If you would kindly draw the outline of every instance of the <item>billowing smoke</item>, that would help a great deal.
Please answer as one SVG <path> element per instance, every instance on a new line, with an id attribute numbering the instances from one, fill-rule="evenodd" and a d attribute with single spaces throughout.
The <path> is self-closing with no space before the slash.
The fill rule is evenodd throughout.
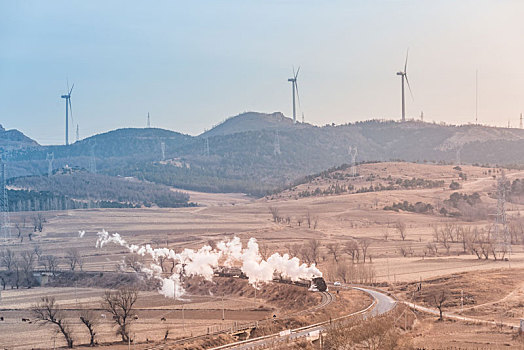
<path id="1" fill-rule="evenodd" d="M 250 238 L 245 249 L 238 237 L 219 242 L 214 249 L 210 245 L 205 245 L 198 250 L 186 249 L 179 253 L 169 248 L 152 248 L 149 244 L 142 246 L 129 244 L 117 233 L 110 234 L 104 230 L 99 232 L 96 246 L 100 248 L 109 243 L 115 243 L 128 249 L 131 253 L 151 257 L 153 261 L 147 266 L 143 266 L 142 271 L 150 277 L 158 279 L 163 283 L 159 292 L 167 297 L 180 298 L 185 292 L 181 282 L 182 277 L 200 276 L 208 280 L 212 280 L 214 270 L 220 263 L 225 266 L 241 265 L 241 270 L 248 278 L 250 284 L 257 288 L 259 284 L 271 281 L 275 273 L 294 281 L 323 276 L 319 269 L 313 264 L 309 266 L 304 263 L 300 264 L 299 258 L 291 257 L 287 254 L 281 255 L 276 252 L 265 261 L 260 254 L 258 244 L 255 238 Z M 173 264 L 172 274 L 167 278 L 163 272 L 160 260 L 169 259 Z"/>

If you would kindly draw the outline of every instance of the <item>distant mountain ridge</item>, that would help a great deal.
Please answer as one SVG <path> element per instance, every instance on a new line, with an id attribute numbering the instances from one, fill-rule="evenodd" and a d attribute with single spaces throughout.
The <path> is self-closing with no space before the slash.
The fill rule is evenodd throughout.
<path id="1" fill-rule="evenodd" d="M 15 129 L 7 130 L 0 124 L 0 150 L 9 150 L 20 149 L 22 148 L 39 146 L 39 144 L 34 140 L 26 136 L 21 132 Z"/>
<path id="2" fill-rule="evenodd" d="M 358 147 L 357 161 L 382 161 L 395 160 L 441 162 L 456 162 L 507 165 L 511 164 L 524 165 L 524 130 L 473 125 L 456 126 L 415 121 L 400 122 L 372 120 L 342 125 L 328 125 L 321 127 L 301 123 L 293 124 L 291 119 L 278 112 L 269 114 L 249 112 L 228 119 L 210 130 L 198 136 L 186 135 L 172 131 L 152 128 L 138 129 L 120 129 L 93 136 L 68 146 L 34 146 L 5 149 L 9 160 L 9 177 L 46 174 L 48 167 L 45 154 L 54 152 L 54 168 L 68 165 L 88 169 L 94 159 L 97 171 L 110 175 L 132 176 L 141 179 L 186 189 L 207 191 L 242 192 L 260 195 L 285 185 L 302 176 L 321 171 L 351 161 L 348 152 L 349 147 Z"/>

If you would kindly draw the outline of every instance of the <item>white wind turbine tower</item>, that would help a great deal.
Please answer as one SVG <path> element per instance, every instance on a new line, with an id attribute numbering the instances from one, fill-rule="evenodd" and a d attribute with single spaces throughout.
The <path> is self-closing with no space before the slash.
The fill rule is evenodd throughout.
<path id="1" fill-rule="evenodd" d="M 297 123 L 296 116 L 296 111 L 295 94 L 298 101 L 299 106 L 300 108 L 300 102 L 298 90 L 297 80 L 300 69 L 300 67 L 299 66 L 295 74 L 294 67 L 293 70 L 293 77 L 288 79 L 289 80 L 287 81 L 292 83 L 292 94 L 293 114 L 293 123 Z"/>
<path id="2" fill-rule="evenodd" d="M 69 115 L 69 110 L 71 110 L 71 120 L 73 121 L 72 113 L 71 96 L 72 91 L 74 86 L 74 83 L 69 91 L 69 85 L 67 83 L 68 93 L 64 95 L 61 95 L 61 98 L 64 98 L 66 103 L 66 112 L 65 119 L 66 123 L 65 128 L 65 144 L 69 146 L 69 118 L 68 113 Z"/>
<path id="3" fill-rule="evenodd" d="M 408 57 L 409 49 L 406 54 L 406 58 L 405 63 L 404 70 L 396 73 L 399 76 L 401 76 L 401 82 L 402 102 L 402 122 L 405 122 L 405 94 L 404 81 L 406 81 L 408 87 L 412 98 L 413 100 L 413 95 L 411 89 L 407 75 L 407 69 Z"/>

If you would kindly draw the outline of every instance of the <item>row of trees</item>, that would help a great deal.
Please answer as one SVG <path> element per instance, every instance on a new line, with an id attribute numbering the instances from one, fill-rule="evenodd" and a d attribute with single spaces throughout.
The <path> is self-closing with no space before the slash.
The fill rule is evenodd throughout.
<path id="1" fill-rule="evenodd" d="M 138 290 L 130 288 L 123 288 L 116 291 L 106 291 L 101 300 L 101 308 L 110 314 L 113 322 L 116 328 L 116 335 L 120 336 L 123 342 L 130 342 L 130 326 L 138 317 L 134 308 L 138 298 Z M 56 301 L 54 297 L 45 296 L 41 298 L 40 302 L 34 305 L 31 310 L 33 315 L 37 322 L 54 327 L 62 334 L 69 348 L 73 348 L 74 342 L 74 334 L 72 329 L 71 316 L 69 317 Z M 86 328 L 89 333 L 90 339 L 90 346 L 96 345 L 96 337 L 100 323 L 100 316 L 92 310 L 84 309 L 73 317 L 77 317 Z"/>
<path id="2" fill-rule="evenodd" d="M 318 216 L 314 216 L 308 211 L 302 216 L 298 216 L 294 218 L 289 215 L 285 215 L 281 213 L 280 209 L 278 207 L 270 206 L 269 210 L 272 216 L 273 222 L 291 225 L 294 219 L 297 225 L 297 226 L 301 227 L 302 223 L 308 224 L 307 225 L 310 230 L 312 228 L 316 230 L 318 226 L 319 218 Z"/>
<path id="3" fill-rule="evenodd" d="M 44 255 L 38 245 L 31 249 L 19 251 L 14 251 L 8 248 L 0 251 L 0 278 L 2 289 L 6 289 L 8 285 L 13 289 L 23 287 L 30 288 L 38 284 L 34 276 L 35 270 L 39 268 L 41 271 L 53 274 L 59 272 L 60 264 L 66 264 L 71 271 L 82 270 L 83 264 L 83 258 L 79 250 L 75 248 L 68 249 L 64 257 L 60 259 L 54 255 L 48 254 Z"/>

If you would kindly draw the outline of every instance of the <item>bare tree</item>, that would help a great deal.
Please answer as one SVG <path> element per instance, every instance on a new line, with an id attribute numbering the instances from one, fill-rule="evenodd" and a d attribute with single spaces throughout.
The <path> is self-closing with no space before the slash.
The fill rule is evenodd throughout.
<path id="1" fill-rule="evenodd" d="M 11 271 L 14 263 L 15 261 L 15 254 L 11 249 L 7 248 L 6 249 L 0 252 L 0 266 L 1 266 L 5 267 L 7 271 Z"/>
<path id="2" fill-rule="evenodd" d="M 75 271 L 75 270 L 77 266 L 82 270 L 83 264 L 83 260 L 81 255 L 78 249 L 76 248 L 70 248 L 67 252 L 65 258 L 68 263 L 70 267 L 71 271 Z"/>
<path id="3" fill-rule="evenodd" d="M 63 312 L 60 307 L 56 303 L 54 297 L 43 296 L 40 302 L 33 306 L 31 310 L 35 318 L 40 322 L 44 324 L 51 324 L 57 326 L 59 330 L 63 335 L 67 343 L 68 348 L 73 348 L 73 342 L 72 333 L 68 323 L 65 319 Z"/>
<path id="4" fill-rule="evenodd" d="M 358 243 L 362 252 L 363 261 L 365 264 L 368 249 L 371 244 L 371 240 L 366 238 L 363 238 L 359 240 Z"/>
<path id="5" fill-rule="evenodd" d="M 42 265 L 43 269 L 47 272 L 54 274 L 58 271 L 58 266 L 59 262 L 57 257 L 53 255 L 43 255 L 39 260 L 40 265 Z"/>
<path id="6" fill-rule="evenodd" d="M 435 305 L 439 311 L 439 320 L 443 320 L 443 310 L 444 304 L 448 297 L 446 292 L 443 290 L 439 291 L 437 291 L 433 293 L 432 298 Z"/>
<path id="7" fill-rule="evenodd" d="M 85 310 L 81 310 L 79 318 L 88 330 L 90 337 L 90 346 L 95 346 L 95 338 L 97 333 L 95 328 L 98 324 L 98 319 L 94 311 L 93 311 L 89 309 L 83 309 Z"/>
<path id="8" fill-rule="evenodd" d="M 44 223 L 46 223 L 47 222 L 45 217 L 40 213 L 33 215 L 32 219 L 33 225 L 33 232 L 41 232 L 43 231 Z"/>
<path id="9" fill-rule="evenodd" d="M 305 217 L 305 218 L 308 225 L 308 228 L 311 228 L 312 220 L 311 214 L 308 210 Z"/>
<path id="10" fill-rule="evenodd" d="M 304 219 L 303 217 L 299 216 L 296 220 L 299 227 L 300 227 Z"/>
<path id="11" fill-rule="evenodd" d="M 344 250 L 347 254 L 351 256 L 353 264 L 355 262 L 357 262 L 358 264 L 360 257 L 360 249 L 358 243 L 354 240 L 350 240 L 343 246 Z"/>
<path id="12" fill-rule="evenodd" d="M 270 252 L 270 251 L 269 247 L 267 243 L 262 243 L 260 244 L 259 245 L 259 250 L 260 254 L 264 260 L 267 260 L 269 256 Z"/>
<path id="13" fill-rule="evenodd" d="M 128 267 L 132 269 L 133 271 L 137 273 L 142 271 L 142 269 L 143 265 L 139 256 L 140 255 L 134 254 L 129 254 L 124 257 L 124 264 L 126 268 Z"/>
<path id="14" fill-rule="evenodd" d="M 20 267 L 23 272 L 27 287 L 31 287 L 33 284 L 34 279 L 33 275 L 34 267 L 36 260 L 36 254 L 32 251 L 26 250 L 28 251 L 23 251 L 21 254 Z"/>
<path id="15" fill-rule="evenodd" d="M 333 260 L 336 262 L 338 262 L 339 257 L 341 249 L 340 245 L 336 243 L 331 243 L 326 246 L 329 253 L 330 254 L 333 256 Z"/>
<path id="16" fill-rule="evenodd" d="M 121 336 L 123 342 L 127 342 L 130 340 L 129 331 L 130 324 L 134 321 L 136 315 L 135 313 L 134 306 L 138 297 L 138 293 L 137 289 L 123 288 L 116 291 L 106 291 L 103 297 L 102 304 L 102 308 L 111 314 L 117 327 L 116 335 Z"/>
<path id="17" fill-rule="evenodd" d="M 272 216 L 274 222 L 278 222 L 280 221 L 280 217 L 279 210 L 277 207 L 272 206 L 268 208 Z"/>
<path id="18" fill-rule="evenodd" d="M 398 232 L 402 240 L 404 241 L 406 237 L 406 233 L 407 229 L 406 230 L 406 225 L 404 222 L 398 221 L 395 224 L 395 228 Z"/>
<path id="19" fill-rule="evenodd" d="M 320 243 L 321 242 L 316 239 L 311 239 L 308 241 L 308 245 L 307 247 L 309 251 L 310 255 L 310 260 L 317 264 L 320 256 Z"/>

